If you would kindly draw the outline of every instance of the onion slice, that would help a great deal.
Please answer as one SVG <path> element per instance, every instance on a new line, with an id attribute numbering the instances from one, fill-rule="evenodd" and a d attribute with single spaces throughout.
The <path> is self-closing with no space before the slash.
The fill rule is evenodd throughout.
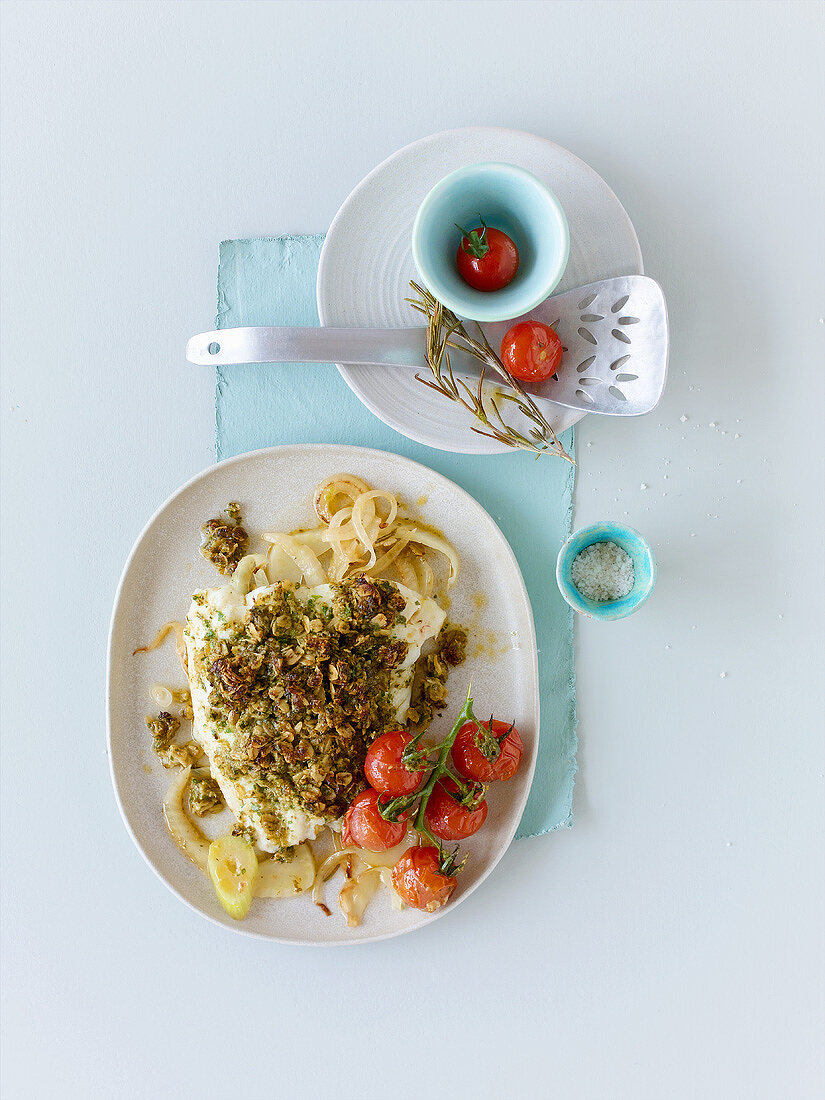
<path id="1" fill-rule="evenodd" d="M 252 585 L 253 575 L 257 570 L 265 566 L 267 561 L 266 556 L 250 554 L 243 557 L 237 565 L 233 573 L 230 585 L 239 595 L 244 596 L 248 593 Z"/>
<path id="2" fill-rule="evenodd" d="M 150 695 L 153 701 L 165 711 L 173 704 L 173 695 L 171 690 L 166 686 L 159 683 L 154 683 L 150 689 Z"/>
<path id="3" fill-rule="evenodd" d="M 453 585 L 459 573 L 459 558 L 454 548 L 444 537 L 418 527 L 413 527 L 409 532 L 409 542 L 431 548 L 446 556 L 450 565 L 450 575 L 448 581 L 448 587 Z"/>
<path id="4" fill-rule="evenodd" d="M 387 867 L 371 867 L 347 882 L 342 888 L 339 895 L 339 905 L 346 918 L 349 927 L 358 927 L 368 905 L 382 884 L 389 889 L 392 907 L 401 910 L 403 904 L 392 883 L 391 870 Z"/>
<path id="5" fill-rule="evenodd" d="M 313 503 L 316 514 L 322 522 L 329 524 L 334 513 L 335 500 L 339 496 L 343 496 L 353 502 L 362 494 L 371 491 L 371 486 L 367 483 L 354 475 L 342 473 L 330 476 L 318 484 L 315 489 Z"/>
<path id="6" fill-rule="evenodd" d="M 291 535 L 273 532 L 263 534 L 264 540 L 284 551 L 300 570 L 307 587 L 313 587 L 327 582 L 327 577 L 316 554 L 307 546 L 303 544 Z"/>
<path id="7" fill-rule="evenodd" d="M 313 887 L 316 875 L 314 859 L 308 845 L 302 844 L 297 846 L 291 859 L 282 862 L 274 858 L 259 861 L 258 872 L 254 887 L 255 896 L 280 898 L 293 897 Z"/>
<path id="8" fill-rule="evenodd" d="M 192 767 L 188 766 L 180 771 L 169 788 L 163 802 L 163 813 L 166 824 L 173 839 L 184 855 L 206 874 L 210 843 L 188 817 L 183 807 L 183 796 L 189 782 Z"/>
<path id="9" fill-rule="evenodd" d="M 186 653 L 186 646 L 184 636 L 184 628 L 181 622 L 174 620 L 166 623 L 160 628 L 152 642 L 147 645 L 136 648 L 133 652 L 133 656 L 138 653 L 155 651 L 162 644 L 170 633 L 174 631 L 176 639 L 176 651 L 183 669 L 187 672 Z"/>

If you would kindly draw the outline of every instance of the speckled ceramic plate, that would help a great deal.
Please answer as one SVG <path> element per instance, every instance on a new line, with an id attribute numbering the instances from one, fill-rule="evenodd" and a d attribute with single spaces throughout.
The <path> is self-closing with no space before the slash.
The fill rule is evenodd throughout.
<path id="1" fill-rule="evenodd" d="M 238 932 L 295 944 L 340 944 L 378 940 L 414 930 L 444 915 L 454 915 L 463 900 L 480 885 L 501 858 L 512 839 L 525 806 L 535 766 L 539 721 L 537 653 L 531 608 L 516 560 L 502 533 L 481 506 L 458 486 L 422 465 L 391 453 L 333 445 L 297 445 L 267 449 L 233 458 L 208 469 L 178 490 L 149 521 L 130 554 L 116 595 L 109 642 L 108 677 L 108 729 L 110 764 L 116 795 L 126 826 L 147 862 L 178 897 L 204 916 Z M 349 929 L 337 907 L 333 879 L 326 892 L 334 913 L 326 917 L 307 894 L 288 900 L 256 899 L 247 919 L 237 923 L 225 915 L 207 878 L 179 852 L 164 825 L 160 804 L 172 778 L 152 753 L 144 716 L 157 710 L 147 691 L 154 682 L 186 685 L 171 639 L 156 651 L 133 656 L 133 649 L 150 641 L 164 622 L 186 617 L 192 591 L 220 583 L 219 573 L 199 554 L 200 527 L 232 499 L 241 502 L 245 526 L 255 535 L 268 528 L 289 530 L 316 523 L 311 504 L 313 487 L 326 476 L 346 470 L 399 495 L 428 523 L 442 529 L 461 555 L 461 573 L 451 593 L 450 617 L 469 629 L 468 661 L 450 677 L 450 709 L 434 723 L 433 733 L 445 733 L 471 679 L 479 712 L 515 720 L 525 743 L 525 757 L 518 776 L 490 791 L 488 822 L 466 845 L 470 858 L 453 901 L 432 917 L 408 908 L 400 913 L 391 908 L 385 891 L 372 902 L 360 927 Z"/>
<path id="2" fill-rule="evenodd" d="M 322 326 L 406 327 L 420 323 L 420 317 L 403 301 L 416 274 L 411 249 L 411 232 L 417 210 L 427 193 L 443 176 L 458 168 L 482 161 L 504 161 L 529 170 L 552 189 L 564 208 L 570 231 L 570 255 L 563 278 L 556 289 L 559 293 L 600 279 L 643 272 L 641 252 L 632 223 L 617 197 L 595 171 L 567 150 L 537 135 L 505 129 L 480 126 L 437 133 L 400 149 L 371 172 L 346 199 L 329 228 L 322 251 L 317 280 L 317 301 Z M 361 401 L 382 421 L 405 436 L 429 446 L 462 453 L 497 453 L 508 448 L 472 431 L 472 414 L 418 383 L 410 369 L 340 364 L 338 370 Z M 564 430 L 585 414 L 541 400 L 556 431 Z"/>

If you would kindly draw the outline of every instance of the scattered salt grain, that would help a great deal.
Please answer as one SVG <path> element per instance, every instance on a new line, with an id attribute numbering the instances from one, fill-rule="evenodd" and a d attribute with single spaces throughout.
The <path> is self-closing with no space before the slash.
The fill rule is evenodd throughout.
<path id="1" fill-rule="evenodd" d="M 727 677 L 727 672 L 723 672 L 725 671 L 719 673 L 720 677 L 721 678 L 723 679 Z"/>
<path id="2" fill-rule="evenodd" d="M 632 561 L 628 554 L 613 541 L 603 541 L 585 547 L 575 558 L 571 567 L 571 578 L 575 587 L 584 598 L 600 602 L 614 601 L 627 595 L 633 587 L 635 580 L 635 573 Z"/>
<path id="3" fill-rule="evenodd" d="M 680 421 L 683 423 L 687 422 L 688 418 L 687 415 L 684 414 L 680 416 Z"/>
<path id="4" fill-rule="evenodd" d="M 641 483 L 640 488 L 642 490 L 647 490 L 648 486 L 646 483 Z"/>
<path id="5" fill-rule="evenodd" d="M 715 422 L 710 422 L 708 426 L 713 429 L 715 429 L 717 427 L 717 423 Z"/>

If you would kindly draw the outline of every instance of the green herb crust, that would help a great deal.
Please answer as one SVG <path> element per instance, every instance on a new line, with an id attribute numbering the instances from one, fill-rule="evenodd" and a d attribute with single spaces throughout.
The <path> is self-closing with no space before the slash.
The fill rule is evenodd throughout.
<path id="1" fill-rule="evenodd" d="M 207 522 L 201 530 L 205 540 L 200 552 L 223 574 L 231 575 L 246 552 L 249 540 L 246 530 L 243 528 L 240 507 L 236 502 L 231 502 L 227 507 L 224 514 Z"/>
<path id="2" fill-rule="evenodd" d="M 285 803 L 330 821 L 340 816 L 363 786 L 363 764 L 368 746 L 379 734 L 398 725 L 391 692 L 391 673 L 407 656 L 407 644 L 390 636 L 394 627 L 403 621 L 404 599 L 394 585 L 361 576 L 332 587 L 332 603 L 315 599 L 302 604 L 291 584 L 281 583 L 248 610 L 241 621 L 227 624 L 220 637 L 208 629 L 196 657 L 196 674 L 207 689 L 211 723 L 224 746 L 214 755 L 222 773 L 234 781 L 242 777 L 253 783 L 257 809 L 265 826 L 276 835 Z"/>

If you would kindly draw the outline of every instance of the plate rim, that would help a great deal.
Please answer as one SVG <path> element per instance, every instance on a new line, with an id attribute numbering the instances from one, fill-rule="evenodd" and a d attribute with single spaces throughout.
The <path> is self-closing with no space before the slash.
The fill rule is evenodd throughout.
<path id="1" fill-rule="evenodd" d="M 630 232 L 639 274 L 644 274 L 644 264 L 640 245 L 634 224 L 622 202 L 600 174 L 579 156 L 560 144 L 533 132 L 508 127 L 479 125 L 464 127 L 455 127 L 427 134 L 397 149 L 386 157 L 362 178 L 350 191 L 337 210 L 324 236 L 316 278 L 316 304 L 321 326 L 327 325 L 322 294 L 322 281 L 329 259 L 327 246 L 331 235 L 345 214 L 345 209 L 362 189 L 391 162 L 421 145 L 450 135 L 490 133 L 512 135 L 533 140 L 560 151 L 577 162 L 579 167 L 605 187 L 625 218 Z M 351 365 L 336 363 L 336 368 L 348 387 L 368 410 L 382 422 L 406 438 L 432 449 L 462 454 L 488 455 L 508 453 L 512 448 L 490 441 L 486 449 L 481 451 L 467 451 L 451 442 L 435 444 L 419 437 L 414 428 L 401 427 L 401 421 L 383 411 L 379 411 L 374 401 L 360 392 L 350 375 Z M 586 411 L 576 410 L 580 413 L 564 430 L 568 430 L 588 415 Z"/>
<path id="2" fill-rule="evenodd" d="M 299 947 L 335 948 L 355 946 L 390 939 L 429 927 L 433 921 L 457 909 L 463 901 L 477 890 L 499 864 L 510 847 L 517 831 L 533 784 L 541 732 L 538 648 L 532 605 L 517 558 L 508 540 L 492 516 L 469 492 L 446 476 L 415 460 L 394 452 L 362 446 L 327 442 L 323 443 L 283 444 L 241 453 L 205 467 L 173 491 L 153 512 L 135 539 L 124 564 L 115 591 L 109 625 L 106 655 L 106 749 L 111 783 L 119 814 L 128 834 L 143 860 L 167 889 L 190 909 L 206 920 L 230 933 L 235 933 L 259 940 Z M 297 451 L 323 451 L 331 448 L 339 452 L 377 455 L 423 471 L 456 490 L 484 512 L 499 535 L 508 555 L 523 598 L 532 645 L 531 650 L 531 669 L 533 684 L 532 702 L 535 718 L 535 733 L 524 802 L 507 838 L 482 876 L 468 890 L 462 890 L 456 899 L 416 925 L 357 939 L 341 939 L 326 941 L 286 938 L 245 928 L 241 922 L 229 925 L 195 905 L 168 879 L 149 857 L 132 826 L 124 806 L 115 769 L 112 733 L 114 723 L 112 681 L 114 632 L 120 615 L 123 590 L 133 561 L 149 530 L 169 506 L 196 484 L 218 470 L 247 460 Z"/>

